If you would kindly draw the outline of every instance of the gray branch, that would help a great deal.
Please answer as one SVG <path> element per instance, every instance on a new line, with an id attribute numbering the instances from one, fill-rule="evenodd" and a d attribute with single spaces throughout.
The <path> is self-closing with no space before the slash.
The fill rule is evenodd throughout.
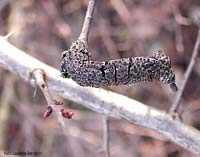
<path id="1" fill-rule="evenodd" d="M 103 149 L 105 153 L 105 155 L 106 157 L 110 157 L 110 145 L 109 147 L 110 143 L 110 130 L 109 126 L 110 128 L 110 123 L 109 116 L 107 115 L 103 115 Z"/>
<path id="2" fill-rule="evenodd" d="M 79 38 L 79 39 L 87 42 L 88 40 L 89 33 L 89 29 L 91 24 L 93 14 L 95 6 L 95 0 L 89 0 L 89 2 L 86 14 L 82 28 Z"/>
<path id="3" fill-rule="evenodd" d="M 174 120 L 165 112 L 143 104 L 142 103 L 122 95 L 99 88 L 82 87 L 70 79 L 63 79 L 60 75 L 59 71 L 43 63 L 32 57 L 8 43 L 7 41 L 0 37 L 0 66 L 14 73 L 26 81 L 29 82 L 30 73 L 36 68 L 43 69 L 46 75 L 47 80 L 46 80 L 50 91 L 60 95 L 61 96 L 100 113 L 117 117 L 125 119 L 131 122 L 150 129 L 160 134 L 188 150 L 194 153 L 200 154 L 200 132 L 196 129 L 181 122 Z"/>
<path id="4" fill-rule="evenodd" d="M 186 71 L 183 77 L 183 80 L 181 84 L 180 88 L 176 96 L 176 98 L 173 104 L 170 109 L 170 114 L 176 113 L 180 105 L 181 100 L 183 93 L 184 90 L 187 82 L 192 71 L 193 67 L 195 64 L 195 60 L 197 57 L 200 46 L 200 29 L 199 27 L 197 39 L 195 44 L 191 59 Z"/>

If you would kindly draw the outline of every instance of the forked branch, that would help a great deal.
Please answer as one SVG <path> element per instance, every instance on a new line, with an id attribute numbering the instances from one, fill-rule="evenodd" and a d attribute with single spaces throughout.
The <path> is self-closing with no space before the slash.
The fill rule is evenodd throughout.
<path id="1" fill-rule="evenodd" d="M 137 101 L 115 93 L 102 89 L 93 88 L 85 87 L 81 87 L 71 80 L 69 79 L 64 79 L 60 77 L 60 72 L 57 70 L 33 58 L 20 50 L 16 48 L 0 37 L 0 66 L 16 74 L 26 81 L 29 82 L 29 74 L 35 69 L 41 69 L 45 72 L 46 80 L 45 80 L 48 85 L 48 89 L 52 92 L 54 92 L 59 95 L 93 110 L 100 113 L 126 119 L 131 122 L 145 127 L 151 129 L 183 147 L 188 150 L 195 153 L 200 154 L 200 132 L 194 128 L 193 128 L 171 118 L 171 116 L 162 111 L 148 106 Z M 89 27 L 91 22 L 92 16 L 94 10 L 95 0 L 90 0 L 87 12 L 81 33 L 79 39 L 86 43 L 87 43 L 89 31 Z M 106 152 L 109 157 L 108 136 L 108 122 L 105 118 L 105 131 L 107 132 L 105 137 L 106 145 Z M 172 84 L 172 89 L 176 89 L 174 84 Z"/>
<path id="2" fill-rule="evenodd" d="M 46 112 L 43 115 L 44 119 L 45 118 L 49 116 L 54 112 L 58 120 L 58 121 L 61 125 L 63 129 L 67 129 L 66 128 L 63 117 L 64 118 L 68 118 L 69 119 L 73 116 L 73 112 L 69 111 L 65 112 L 64 111 L 63 107 L 59 106 L 63 104 L 58 101 L 53 99 L 52 95 L 51 95 L 47 84 L 45 80 L 45 72 L 41 69 L 36 68 L 31 72 L 31 76 L 34 77 L 36 83 L 41 90 L 44 95 L 48 105 L 47 108 Z"/>
<path id="3" fill-rule="evenodd" d="M 26 53 L 18 49 L 0 37 L 0 66 L 14 73 L 23 79 L 28 82 L 30 72 L 37 68 L 44 70 L 46 75 L 46 81 L 48 85 L 50 91 L 55 93 L 61 96 L 84 106 L 93 110 L 97 112 L 111 115 L 116 117 L 125 119 L 131 122 L 150 129 L 160 134 L 183 147 L 188 150 L 195 153 L 200 154 L 200 132 L 196 129 L 181 122 L 172 119 L 171 116 L 160 110 L 148 106 L 137 101 L 113 92 L 98 88 L 81 87 L 74 82 L 70 79 L 64 79 L 60 77 L 60 72 L 57 70 L 49 66 L 30 56 Z"/>

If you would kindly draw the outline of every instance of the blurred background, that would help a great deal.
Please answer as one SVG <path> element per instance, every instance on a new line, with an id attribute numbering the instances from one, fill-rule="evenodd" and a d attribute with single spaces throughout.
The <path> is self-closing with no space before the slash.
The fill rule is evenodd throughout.
<path id="1" fill-rule="evenodd" d="M 116 59 L 125 57 L 146 56 L 161 50 L 171 57 L 174 69 L 176 74 L 178 87 L 180 84 L 184 73 L 189 63 L 193 49 L 196 40 L 198 27 L 194 17 L 200 13 L 200 0 L 155 0 L 151 1 L 147 0 L 97 0 L 94 16 L 92 23 L 89 40 L 89 46 L 94 60 L 101 60 Z M 69 131 L 63 132 L 54 116 L 44 119 L 41 117 L 46 109 L 46 102 L 40 90 L 38 90 L 34 98 L 34 88 L 16 76 L 5 70 L 0 67 L 0 151 L 31 151 L 42 152 L 42 156 L 47 157 L 64 157 L 68 156 L 75 157 L 101 157 L 105 155 L 100 150 L 103 142 L 102 133 L 102 116 L 68 100 L 63 100 L 66 108 L 69 108 L 76 113 L 72 120 L 65 119 Z M 32 56 L 58 69 L 61 61 L 61 53 L 68 48 L 73 41 L 77 39 L 81 29 L 87 7 L 88 0 L 0 0 L 0 35 L 5 35 L 11 31 L 15 32 L 8 40 L 17 47 L 23 50 Z M 111 118 L 110 148 L 112 157 L 189 157 L 195 157 L 195 155 L 187 151 L 159 135 L 147 129 L 131 124 L 124 120 Z M 168 111 L 175 97 L 167 85 L 163 85 L 159 83 L 137 84 L 126 86 L 107 87 L 107 89 L 130 97 L 150 106 L 163 110 Z M 183 121 L 188 124 L 200 129 L 200 59 L 198 57 L 183 94 L 183 98 L 181 103 L 180 112 L 184 111 L 182 115 Z M 52 93 L 54 97 L 61 100 L 55 93 Z"/>

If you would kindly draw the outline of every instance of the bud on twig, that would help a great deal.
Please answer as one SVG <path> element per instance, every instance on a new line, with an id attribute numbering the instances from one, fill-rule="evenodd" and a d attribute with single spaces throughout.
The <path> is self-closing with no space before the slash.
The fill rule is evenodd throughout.
<path id="1" fill-rule="evenodd" d="M 52 113 L 53 111 L 52 106 L 47 106 L 47 110 L 44 112 L 43 117 L 44 118 L 45 118 L 49 117 Z"/>
<path id="2" fill-rule="evenodd" d="M 71 119 L 74 114 L 74 112 L 70 111 L 66 111 L 65 109 L 61 109 L 61 111 L 60 111 L 63 117 L 66 118 Z"/>

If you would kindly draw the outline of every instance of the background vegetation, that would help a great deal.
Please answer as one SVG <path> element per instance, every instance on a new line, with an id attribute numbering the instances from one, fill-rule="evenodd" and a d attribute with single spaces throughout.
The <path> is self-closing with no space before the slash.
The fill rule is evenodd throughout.
<path id="1" fill-rule="evenodd" d="M 198 28 L 191 19 L 191 15 L 195 10 L 200 12 L 197 8 L 200 4 L 199 0 L 192 0 L 188 1 L 180 0 L 156 0 L 152 1 L 146 0 L 103 0 L 97 1 L 89 39 L 89 46 L 92 52 L 92 57 L 96 60 L 104 60 L 138 56 L 145 56 L 161 50 L 171 57 L 176 75 L 177 79 L 177 84 L 180 85 L 185 71 L 189 63 L 197 35 Z M 34 98 L 34 88 L 16 76 L 5 70 L 0 68 L 0 150 L 19 151 L 38 151 L 43 153 L 43 156 L 59 156 L 86 157 L 103 156 L 103 152 L 97 150 L 101 149 L 102 137 L 102 122 L 101 115 L 83 108 L 81 105 L 65 100 L 66 108 L 70 108 L 76 113 L 72 120 L 66 120 L 69 130 L 64 134 L 55 118 L 51 117 L 43 120 L 42 115 L 46 108 L 46 102 L 39 89 Z M 32 56 L 54 67 L 59 68 L 61 57 L 61 52 L 67 49 L 78 36 L 80 32 L 84 18 L 88 2 L 87 0 L 4 0 L 0 0 L 0 31 L 1 35 L 6 35 L 9 31 L 14 31 L 13 35 L 9 39 L 15 46 L 27 52 Z M 195 156 L 177 145 L 174 144 L 157 134 L 144 128 L 133 125 L 123 120 L 115 119 L 111 119 L 111 152 L 113 157 L 182 157 Z M 108 89 L 137 100 L 160 109 L 168 111 L 176 95 L 170 91 L 168 86 L 157 83 L 151 84 L 138 84 L 134 85 L 109 87 Z M 199 96 L 200 90 L 200 63 L 198 57 L 196 63 L 191 74 L 184 91 L 181 103 L 180 112 L 184 110 L 182 117 L 184 122 L 197 128 L 200 129 L 199 116 L 200 100 Z"/>

